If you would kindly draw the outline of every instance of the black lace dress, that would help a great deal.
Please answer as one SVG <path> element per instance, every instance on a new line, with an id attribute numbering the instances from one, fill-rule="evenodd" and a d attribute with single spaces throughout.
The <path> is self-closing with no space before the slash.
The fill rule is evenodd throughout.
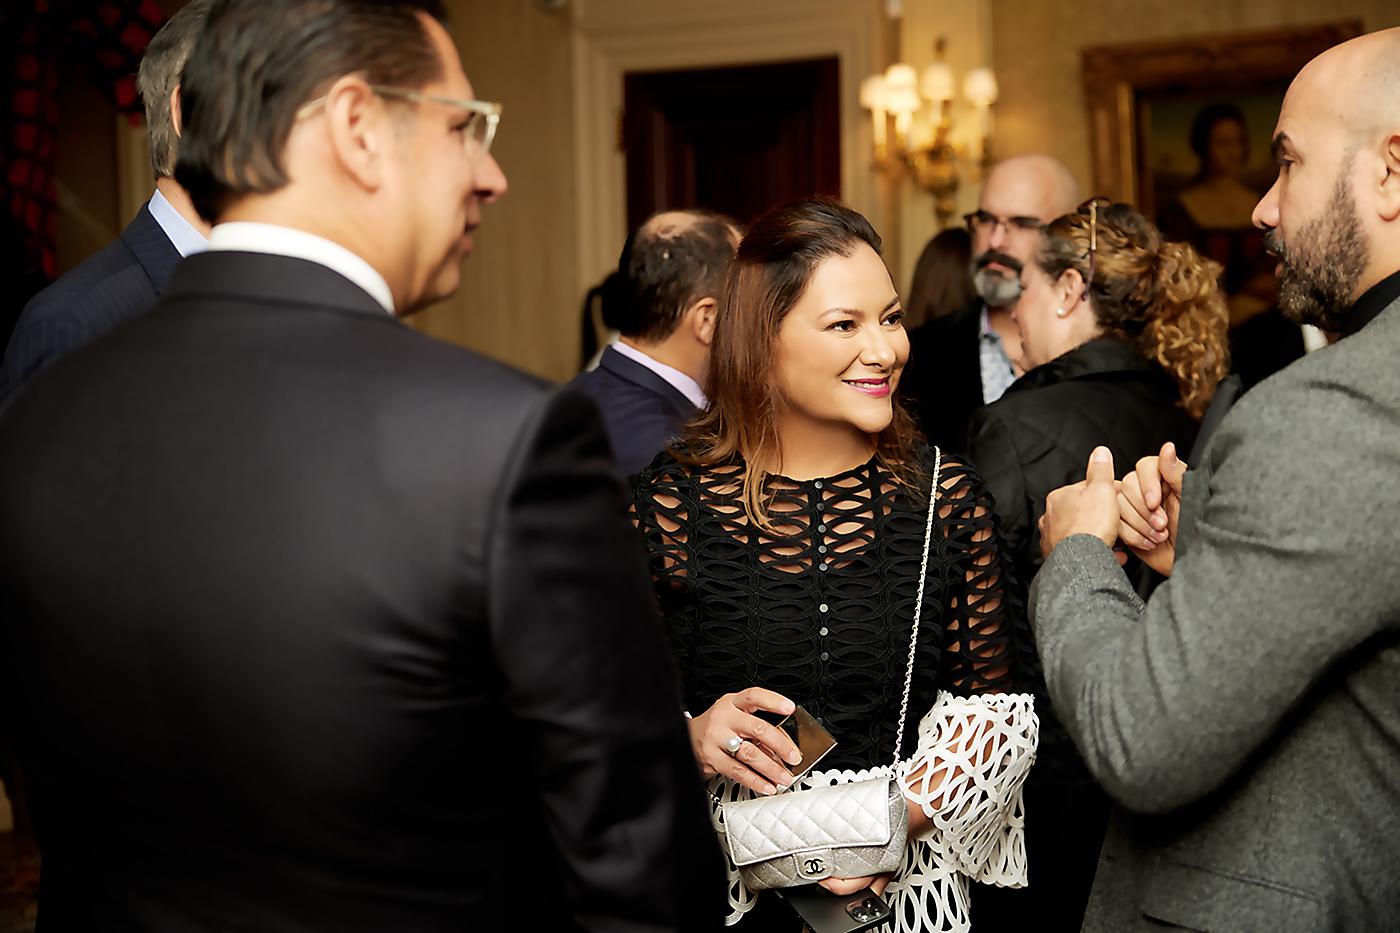
<path id="1" fill-rule="evenodd" d="M 755 685 L 775 690 L 813 713 L 840 743 L 819 766 L 828 772 L 853 772 L 889 764 L 893 756 L 925 533 L 928 479 L 916 494 L 904 489 L 876 459 L 836 476 L 803 482 L 772 475 L 765 483 L 775 536 L 765 533 L 746 520 L 741 491 L 744 464 L 694 468 L 664 453 L 634 479 L 633 518 L 646 537 L 654 582 L 681 674 L 687 708 L 698 714 L 723 695 Z M 990 499 L 975 471 L 964 460 L 943 456 L 903 756 L 916 753 L 922 739 L 914 726 L 934 705 L 940 691 L 963 697 L 1014 690 L 1026 645 L 1023 606 L 1001 557 Z M 732 922 L 754 905 L 752 893 L 731 891 Z M 900 929 L 962 929 L 965 916 L 934 926 L 907 926 Z"/>

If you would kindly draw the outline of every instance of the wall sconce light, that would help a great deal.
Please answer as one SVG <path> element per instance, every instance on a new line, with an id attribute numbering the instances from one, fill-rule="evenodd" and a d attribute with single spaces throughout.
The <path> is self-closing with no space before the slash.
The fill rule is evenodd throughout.
<path id="1" fill-rule="evenodd" d="M 990 68 L 980 67 L 969 71 L 963 80 L 962 97 L 973 109 L 974 127 L 964 135 L 970 140 L 966 145 L 953 141 L 952 105 L 955 99 L 956 79 L 945 59 L 946 39 L 941 36 L 935 43 L 935 58 L 920 77 L 910 65 L 895 62 L 883 73 L 866 78 L 860 89 L 860 104 L 872 113 L 874 136 L 874 165 L 878 170 L 911 174 L 920 187 L 932 194 L 940 224 L 947 227 L 956 210 L 956 195 L 960 180 L 959 159 L 967 158 L 976 178 L 987 159 L 987 141 L 991 131 L 991 108 L 998 96 L 997 79 Z M 927 119 L 917 119 L 926 101 L 930 107 Z M 894 119 L 893 136 L 889 133 L 891 115 Z"/>

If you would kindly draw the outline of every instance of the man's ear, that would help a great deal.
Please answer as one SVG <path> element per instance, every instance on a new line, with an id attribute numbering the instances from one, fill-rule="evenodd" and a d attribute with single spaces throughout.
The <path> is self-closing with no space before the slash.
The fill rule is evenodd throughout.
<path id="1" fill-rule="evenodd" d="M 1400 218 L 1400 130 L 1389 134 L 1383 142 L 1381 153 L 1382 166 L 1385 172 L 1378 190 L 1378 210 L 1382 218 L 1388 222 L 1393 222 Z"/>
<path id="2" fill-rule="evenodd" d="M 707 347 L 712 344 L 718 306 L 716 299 L 712 297 L 705 297 L 694 303 L 686 312 L 685 317 L 692 330 L 693 335 L 698 342 Z"/>
<path id="3" fill-rule="evenodd" d="M 378 190 L 385 180 L 386 159 L 391 149 L 391 137 L 394 132 L 390 115 L 381 98 L 374 94 L 365 81 L 357 76 L 347 75 L 334 83 L 326 96 L 324 107 L 330 146 L 336 160 L 350 177 L 368 191 Z"/>
<path id="4" fill-rule="evenodd" d="M 170 111 L 170 118 L 173 130 L 177 139 L 182 136 L 181 92 L 181 88 L 178 84 L 171 92 L 169 101 Z"/>

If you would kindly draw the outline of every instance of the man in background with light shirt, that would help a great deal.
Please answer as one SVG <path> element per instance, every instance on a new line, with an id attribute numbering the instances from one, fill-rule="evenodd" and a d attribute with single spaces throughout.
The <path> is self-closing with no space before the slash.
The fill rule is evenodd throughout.
<path id="1" fill-rule="evenodd" d="M 569 384 L 598 403 L 621 472 L 628 476 L 640 471 L 705 407 L 710 347 L 721 292 L 740 234 L 730 219 L 698 210 L 658 212 L 641 225 L 626 243 L 617 268 L 623 282 L 617 298 L 622 307 L 610 308 L 608 315 L 622 333 L 617 342 L 604 351 L 596 369 L 580 374 Z"/>
<path id="2" fill-rule="evenodd" d="M 998 399 L 1019 375 L 1020 337 L 1011 313 L 1021 293 L 1021 270 L 1033 257 L 1041 225 L 1076 209 L 1079 192 L 1074 177 L 1062 163 L 1046 155 L 1023 155 L 999 162 L 988 174 L 979 195 L 978 209 L 965 217 L 972 239 L 972 272 L 979 299 L 965 310 L 930 321 L 910 333 L 911 358 L 899 386 L 930 442 L 954 451 L 965 451 L 971 412 Z"/>

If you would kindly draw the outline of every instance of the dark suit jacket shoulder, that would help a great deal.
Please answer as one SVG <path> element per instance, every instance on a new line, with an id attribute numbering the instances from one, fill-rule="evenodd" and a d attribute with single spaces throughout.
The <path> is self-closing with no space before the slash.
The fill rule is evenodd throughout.
<path id="1" fill-rule="evenodd" d="M 901 381 L 901 395 L 929 442 L 952 452 L 966 453 L 969 424 L 972 412 L 983 404 L 979 339 L 982 304 L 979 300 L 958 313 L 930 321 L 910 332 L 910 357 Z"/>
<path id="2" fill-rule="evenodd" d="M 640 542 L 625 515 L 626 495 L 590 401 L 408 329 L 342 276 L 302 259 L 212 252 L 183 262 L 158 308 L 69 356 L 15 400 L 0 425 L 0 657 L 7 708 L 33 711 L 15 724 L 22 765 L 31 775 L 45 858 L 40 915 L 57 928 L 113 924 L 203 930 L 238 924 L 257 930 L 454 930 L 477 926 L 653 930 L 718 928 L 724 880 L 682 721 L 673 664 L 660 629 Z M 48 442 L 61 418 L 65 443 Z"/>
<path id="3" fill-rule="evenodd" d="M 610 347 L 604 351 L 598 367 L 575 377 L 568 385 L 593 399 L 600 411 L 621 472 L 629 476 L 640 472 L 671 441 L 681 435 L 685 422 L 699 413 L 687 397 L 658 374 Z"/>
<path id="4" fill-rule="evenodd" d="M 181 256 L 145 205 L 118 238 L 33 297 L 21 314 L 0 364 L 0 399 L 17 389 L 64 355 L 153 307 Z"/>

